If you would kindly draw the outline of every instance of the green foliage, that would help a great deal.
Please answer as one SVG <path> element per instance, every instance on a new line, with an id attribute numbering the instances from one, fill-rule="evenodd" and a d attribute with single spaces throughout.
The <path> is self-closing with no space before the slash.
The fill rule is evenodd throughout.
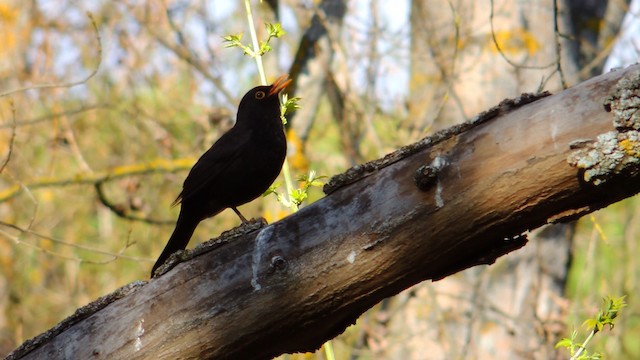
<path id="1" fill-rule="evenodd" d="M 258 51 L 256 51 L 249 45 L 242 43 L 243 33 L 233 34 L 222 37 L 225 43 L 224 48 L 238 47 L 243 50 L 244 54 L 254 58 L 257 56 L 261 56 L 271 51 L 272 47 L 270 43 L 273 38 L 280 38 L 286 34 L 280 23 L 271 24 L 267 23 L 265 25 L 267 29 L 268 35 L 267 39 L 260 42 Z"/>
<path id="2" fill-rule="evenodd" d="M 614 319 L 617 317 L 620 310 L 627 305 L 625 301 L 625 296 L 615 298 L 608 296 L 603 299 L 604 304 L 604 308 L 599 311 L 596 317 L 586 320 L 582 325 L 588 328 L 592 328 L 594 332 L 598 332 L 602 330 L 604 326 L 609 325 L 609 329 L 613 329 L 614 325 Z"/>
<path id="3" fill-rule="evenodd" d="M 604 305 L 595 317 L 585 320 L 583 326 L 591 330 L 584 342 L 580 343 L 577 341 L 578 333 L 574 329 L 571 338 L 564 338 L 557 342 L 555 348 L 565 348 L 569 350 L 571 356 L 571 360 L 594 360 L 601 359 L 602 355 L 598 352 L 591 354 L 587 351 L 587 346 L 596 333 L 600 332 L 607 324 L 612 331 L 614 324 L 614 320 L 618 315 L 621 309 L 627 305 L 625 301 L 625 296 L 619 297 L 614 297 L 608 296 L 603 299 Z"/>
<path id="4" fill-rule="evenodd" d="M 287 197 L 277 191 L 277 188 L 282 184 L 278 183 L 274 183 L 263 195 L 264 196 L 271 194 L 275 195 L 280 203 L 291 209 L 297 209 L 308 197 L 308 192 L 311 187 L 321 187 L 325 184 L 320 180 L 326 178 L 326 176 L 317 176 L 315 171 L 311 170 L 308 175 L 300 175 L 297 180 L 300 182 L 300 187 L 295 189 L 291 189 Z"/>
<path id="5" fill-rule="evenodd" d="M 299 101 L 302 99 L 298 97 L 288 98 L 288 94 L 283 94 L 281 101 L 281 119 L 284 126 L 287 122 L 286 115 L 291 113 L 300 108 Z"/>
<path id="6" fill-rule="evenodd" d="M 302 175 L 298 179 L 301 183 L 300 188 L 293 188 L 288 164 L 286 160 L 283 166 L 283 173 L 287 190 L 287 196 L 275 190 L 281 185 L 275 182 L 263 195 L 275 194 L 278 201 L 293 212 L 297 211 L 299 207 L 308 197 L 308 191 L 310 187 L 322 186 L 320 179 L 324 176 L 316 176 L 314 170 L 310 171 L 309 175 Z M 270 43 L 273 38 L 280 38 L 286 34 L 280 23 L 265 23 L 268 35 L 267 39 L 259 42 L 259 51 L 254 51 L 251 46 L 242 43 L 242 34 L 234 35 L 228 35 L 224 37 L 225 47 L 238 47 L 243 49 L 244 53 L 256 59 L 259 72 L 264 76 L 264 70 L 262 66 L 261 56 L 272 50 Z M 283 125 L 286 124 L 286 115 L 300 108 L 298 97 L 289 98 L 287 94 L 283 94 L 281 101 L 281 118 Z M 247 13 L 249 24 L 251 25 L 253 20 L 250 12 L 248 8 Z M 252 36 L 255 44 L 257 41 L 257 35 L 252 31 Z M 253 26 L 249 27 L 253 31 Z"/>

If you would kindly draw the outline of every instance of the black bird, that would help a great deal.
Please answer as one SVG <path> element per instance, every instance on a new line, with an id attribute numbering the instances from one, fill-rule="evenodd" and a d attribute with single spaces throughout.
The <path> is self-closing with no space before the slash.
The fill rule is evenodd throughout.
<path id="1" fill-rule="evenodd" d="M 236 123 L 231 129 L 220 137 L 199 159 L 190 171 L 184 182 L 182 191 L 172 205 L 181 204 L 179 216 L 174 230 L 165 248 L 153 267 L 151 277 L 155 273 L 156 269 L 166 261 L 171 254 L 186 247 L 196 227 L 202 220 L 215 215 L 227 208 L 231 208 L 243 222 L 247 221 L 235 207 L 251 201 L 263 194 L 273 182 L 280 172 L 286 155 L 287 147 L 283 126 L 280 116 L 279 93 L 292 81 L 287 79 L 287 75 L 283 75 L 270 86 L 258 86 L 246 93 L 239 104 Z"/>

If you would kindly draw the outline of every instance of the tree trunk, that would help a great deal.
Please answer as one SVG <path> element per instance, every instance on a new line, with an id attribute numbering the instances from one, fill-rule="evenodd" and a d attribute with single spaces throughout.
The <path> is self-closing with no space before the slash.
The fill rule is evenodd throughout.
<path id="1" fill-rule="evenodd" d="M 584 38 L 583 28 L 570 21 L 579 16 L 600 19 L 580 1 L 580 10 L 573 6 L 568 10 L 563 1 L 542 0 L 521 2 L 513 1 L 478 1 L 460 0 L 449 2 L 447 7 L 435 0 L 413 0 L 411 14 L 411 73 L 412 89 L 409 110 L 421 109 L 431 120 L 425 123 L 435 129 L 460 122 L 505 97 L 539 88 L 556 89 L 577 83 L 579 66 L 593 58 L 594 54 L 577 55 Z M 524 359 L 551 359 L 557 354 L 554 345 L 564 331 L 562 320 L 564 285 L 570 266 L 573 224 L 560 224 L 559 228 L 536 232 L 534 244 L 513 254 L 490 269 L 476 268 L 434 284 L 423 284 L 429 289 L 412 289 L 391 304 L 389 311 L 393 312 L 395 303 L 403 304 L 403 315 L 393 317 L 377 335 L 384 339 L 400 339 L 404 341 L 388 341 L 376 354 L 382 358 L 420 359 L 425 357 L 424 349 L 429 348 L 429 359 L 491 359 L 495 358 Z M 514 323 L 528 323 L 536 326 L 514 329 Z M 424 116 L 410 112 L 411 121 L 420 121 Z M 589 48 L 600 52 L 595 43 Z M 552 238 L 540 238 L 552 233 Z M 554 253 L 553 259 L 544 255 Z"/>
<path id="2" fill-rule="evenodd" d="M 74 317 L 18 349 L 8 359 L 158 358 L 265 359 L 282 353 L 312 350 L 342 331 L 368 309 L 385 298 L 422 281 L 438 279 L 474 265 L 493 263 L 496 258 L 526 244 L 525 232 L 550 222 L 570 220 L 639 192 L 640 137 L 638 119 L 633 116 L 640 90 L 640 65 L 605 75 L 553 96 L 539 98 L 525 95 L 485 112 L 470 122 L 450 129 L 403 148 L 379 160 L 355 167 L 331 180 L 326 187 L 327 196 L 286 219 L 258 230 L 249 226 L 189 253 L 197 255 L 144 285 L 134 285 L 78 312 Z M 614 165 L 598 170 L 596 159 Z M 532 325 L 514 323 L 515 327 Z M 605 144 L 607 139 L 619 139 Z"/>

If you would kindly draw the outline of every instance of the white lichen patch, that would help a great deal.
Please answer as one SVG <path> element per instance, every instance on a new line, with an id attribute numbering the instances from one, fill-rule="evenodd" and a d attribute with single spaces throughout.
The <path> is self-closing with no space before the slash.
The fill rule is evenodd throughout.
<path id="1" fill-rule="evenodd" d="M 613 127 L 617 130 L 598 135 L 596 142 L 584 143 L 574 152 L 569 155 L 567 161 L 572 165 L 584 170 L 584 180 L 599 185 L 619 174 L 636 175 L 640 170 L 640 71 L 632 71 L 619 80 L 603 103 L 605 110 L 611 112 L 613 116 Z"/>
<path id="2" fill-rule="evenodd" d="M 611 131 L 598 136 L 596 141 L 570 154 L 567 160 L 570 164 L 579 168 L 584 169 L 584 181 L 599 185 L 616 175 L 626 171 L 632 166 L 637 167 L 640 162 L 640 133 L 637 131 L 628 131 L 621 133 L 615 131 Z"/>

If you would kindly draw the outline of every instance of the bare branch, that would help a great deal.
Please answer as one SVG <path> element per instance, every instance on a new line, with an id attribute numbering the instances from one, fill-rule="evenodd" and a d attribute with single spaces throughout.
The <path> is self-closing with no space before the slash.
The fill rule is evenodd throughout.
<path id="1" fill-rule="evenodd" d="M 0 232 L 8 239 L 25 246 L 30 247 L 48 254 L 68 260 L 71 260 L 84 263 L 99 264 L 109 263 L 117 259 L 124 259 L 138 262 L 143 261 L 151 262 L 154 261 L 153 259 L 129 256 L 123 254 L 126 249 L 130 247 L 133 243 L 129 242 L 126 243 L 122 250 L 117 253 L 110 252 L 87 246 L 73 243 L 42 234 L 33 230 L 16 225 L 0 221 L 0 226 L 2 226 L 16 230 L 22 233 L 32 235 L 45 240 L 61 245 L 101 255 L 109 256 L 111 259 L 104 261 L 95 261 L 87 260 L 58 253 L 45 248 L 20 239 L 16 236 L 13 236 L 3 231 Z"/>
<path id="2" fill-rule="evenodd" d="M 12 121 L 11 128 L 11 135 L 10 137 L 7 155 L 5 159 L 0 167 L 0 173 L 2 173 L 10 161 L 15 141 L 16 131 L 16 125 L 15 106 L 13 100 L 10 100 L 10 105 Z"/>
<path id="3" fill-rule="evenodd" d="M 129 220 L 137 221 L 149 224 L 158 225 L 168 225 L 176 223 L 174 220 L 161 220 L 138 216 L 134 215 L 130 213 L 128 208 L 123 206 L 112 203 L 107 197 L 103 189 L 104 185 L 104 181 L 100 181 L 96 183 L 95 182 L 94 187 L 97 193 L 99 201 L 106 207 L 116 215 L 121 218 Z"/>
<path id="4" fill-rule="evenodd" d="M 98 49 L 98 61 L 95 68 L 93 70 L 87 77 L 83 79 L 78 81 L 74 81 L 66 83 L 48 84 L 42 84 L 29 86 L 11 90 L 4 92 L 0 93 L 0 97 L 4 97 L 13 94 L 30 90 L 50 89 L 57 88 L 68 88 L 83 84 L 87 82 L 96 75 L 100 67 L 102 59 L 102 46 L 100 34 L 97 25 L 93 16 L 90 12 L 85 13 L 89 19 L 91 23 L 96 37 Z"/>
<path id="5" fill-rule="evenodd" d="M 16 196 L 23 187 L 31 189 L 54 187 L 83 184 L 88 185 L 93 185 L 98 183 L 105 182 L 120 178 L 138 175 L 146 175 L 155 173 L 174 172 L 188 170 L 196 161 L 191 158 L 185 158 L 173 160 L 159 159 L 146 163 L 120 166 L 106 171 L 94 173 L 78 173 L 66 178 L 41 178 L 29 183 L 13 185 L 0 192 L 0 203 Z"/>

